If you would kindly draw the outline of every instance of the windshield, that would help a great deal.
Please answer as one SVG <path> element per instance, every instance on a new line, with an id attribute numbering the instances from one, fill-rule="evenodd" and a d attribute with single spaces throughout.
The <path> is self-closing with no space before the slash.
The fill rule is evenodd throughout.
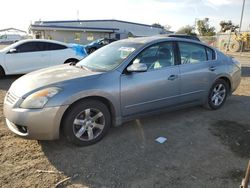
<path id="1" fill-rule="evenodd" d="M 76 66 L 82 66 L 93 71 L 99 71 L 104 72 L 112 70 L 118 66 L 133 52 L 137 49 L 142 46 L 142 44 L 130 42 L 116 42 L 101 48 L 95 52 L 91 54 L 84 59 L 79 62 Z"/>

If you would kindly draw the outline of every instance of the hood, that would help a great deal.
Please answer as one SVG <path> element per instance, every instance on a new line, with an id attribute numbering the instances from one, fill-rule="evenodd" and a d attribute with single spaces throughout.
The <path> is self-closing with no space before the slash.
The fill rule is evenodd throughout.
<path id="1" fill-rule="evenodd" d="M 80 78 L 90 79 L 97 76 L 98 75 L 102 73 L 98 72 L 94 72 L 77 67 L 68 65 L 67 63 L 66 65 L 61 65 L 48 68 L 39 70 L 28 74 L 21 77 L 14 82 L 11 86 L 9 90 L 11 92 L 18 97 L 21 97 L 30 92 L 34 90 L 55 84 L 60 84 L 67 81 L 75 79 Z"/>

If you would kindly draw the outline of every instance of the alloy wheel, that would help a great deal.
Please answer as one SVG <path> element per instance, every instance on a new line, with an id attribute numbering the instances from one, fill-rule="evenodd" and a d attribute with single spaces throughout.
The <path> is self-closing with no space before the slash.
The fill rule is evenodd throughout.
<path id="1" fill-rule="evenodd" d="M 213 89 L 212 93 L 211 102 L 214 104 L 212 105 L 219 106 L 222 104 L 226 97 L 226 90 L 225 86 L 221 83 L 216 85 L 215 86 Z"/>
<path id="2" fill-rule="evenodd" d="M 90 141 L 98 137 L 102 132 L 105 126 L 105 118 L 103 114 L 100 110 L 92 108 L 88 108 L 81 112 L 77 115 L 73 122 L 73 132 L 75 136 L 79 139 L 83 141 Z"/>

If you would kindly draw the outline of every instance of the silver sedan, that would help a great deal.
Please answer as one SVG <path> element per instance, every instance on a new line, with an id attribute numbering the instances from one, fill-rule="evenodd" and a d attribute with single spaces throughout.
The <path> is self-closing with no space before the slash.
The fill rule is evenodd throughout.
<path id="1" fill-rule="evenodd" d="M 159 112 L 163 110 L 171 110 L 198 105 L 202 105 L 213 110 L 220 108 L 225 102 L 227 97 L 238 87 L 241 77 L 241 67 L 239 62 L 215 49 L 200 42 L 191 40 L 169 37 L 158 36 L 145 38 L 128 39 L 115 42 L 98 50 L 75 65 L 62 65 L 33 72 L 20 78 L 13 83 L 6 95 L 4 103 L 4 112 L 7 125 L 11 131 L 22 137 L 41 140 L 49 140 L 56 139 L 63 135 L 72 143 L 82 146 L 92 144 L 102 139 L 112 125 L 117 126 L 128 120 L 141 116 Z"/>

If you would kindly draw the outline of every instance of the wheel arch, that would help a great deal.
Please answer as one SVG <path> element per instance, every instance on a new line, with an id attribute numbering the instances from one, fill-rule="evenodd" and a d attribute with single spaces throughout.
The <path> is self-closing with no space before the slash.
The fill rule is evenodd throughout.
<path id="1" fill-rule="evenodd" d="M 7 75 L 6 74 L 6 73 L 3 67 L 0 65 L 0 77 L 3 76 Z"/>
<path id="2" fill-rule="evenodd" d="M 60 127 L 59 134 L 61 134 L 62 130 L 62 123 L 67 114 L 72 108 L 75 105 L 80 102 L 82 102 L 86 100 L 94 100 L 99 101 L 106 105 L 108 108 L 109 109 L 112 121 L 112 126 L 115 126 L 116 122 L 116 113 L 115 108 L 111 101 L 108 99 L 102 96 L 87 96 L 83 98 L 81 98 L 75 101 L 70 105 L 69 106 L 65 111 L 63 114 L 63 115 L 60 122 Z"/>
<path id="3" fill-rule="evenodd" d="M 80 60 L 76 58 L 68 58 L 64 63 L 64 64 L 72 62 L 78 62 Z"/>
<path id="4" fill-rule="evenodd" d="M 219 77 L 215 80 L 222 79 L 223 80 L 228 84 L 229 88 L 228 87 L 229 91 L 229 94 L 231 94 L 232 85 L 231 84 L 231 80 L 226 76 L 221 76 Z"/>

